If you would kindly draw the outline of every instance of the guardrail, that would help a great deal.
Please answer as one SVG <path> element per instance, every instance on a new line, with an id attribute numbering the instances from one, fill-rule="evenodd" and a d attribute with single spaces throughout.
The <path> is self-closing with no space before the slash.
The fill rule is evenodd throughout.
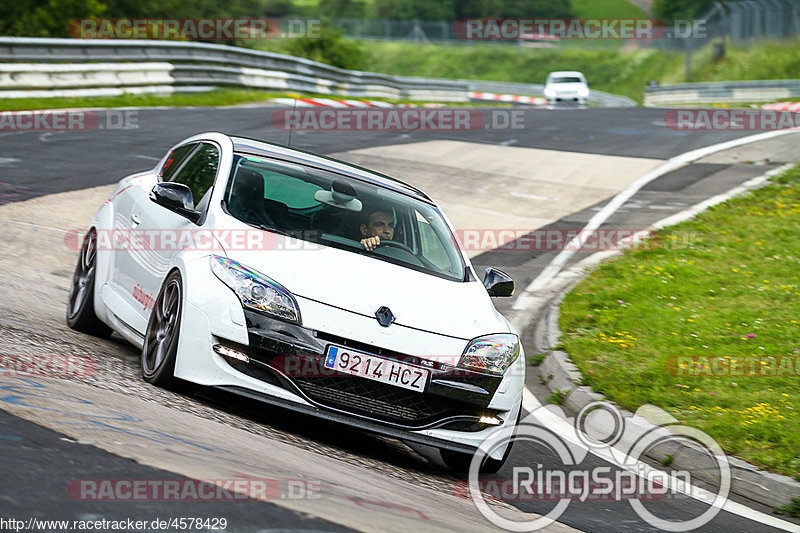
<path id="1" fill-rule="evenodd" d="M 509 94 L 524 95 L 544 97 L 544 84 L 525 84 L 509 82 L 503 82 L 472 80 L 466 80 L 462 79 L 458 80 L 467 83 L 472 92 L 489 92 Z M 627 97 L 604 92 L 595 89 L 591 89 L 588 101 L 604 107 L 633 107 L 637 105 L 636 101 Z"/>
<path id="2" fill-rule="evenodd" d="M 765 80 L 761 81 L 741 81 L 723 82 L 691 83 L 651 87 L 646 88 L 644 104 L 650 107 L 672 105 L 685 105 L 699 103 L 715 103 L 730 102 L 735 103 L 758 102 L 770 102 L 781 99 L 790 98 L 800 98 L 800 80 Z"/>
<path id="3" fill-rule="evenodd" d="M 208 89 L 212 86 L 223 85 L 281 91 L 311 92 L 321 94 L 336 94 L 354 97 L 380 97 L 402 99 L 459 102 L 468 101 L 469 92 L 497 92 L 535 96 L 543 96 L 543 85 L 481 81 L 407 77 L 341 69 L 306 59 L 280 54 L 207 43 L 151 40 L 92 40 L 0 37 L 0 97 L 39 96 L 77 96 L 93 94 L 118 94 L 124 91 L 135 92 Z M 601 105 L 626 107 L 637 105 L 631 99 L 593 90 L 589 100 Z"/>

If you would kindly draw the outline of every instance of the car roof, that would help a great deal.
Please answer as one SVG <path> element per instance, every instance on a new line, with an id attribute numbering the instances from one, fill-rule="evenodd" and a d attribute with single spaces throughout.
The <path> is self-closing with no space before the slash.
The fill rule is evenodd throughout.
<path id="1" fill-rule="evenodd" d="M 239 136 L 229 136 L 234 146 L 234 151 L 238 153 L 280 159 L 284 161 L 319 168 L 337 173 L 406 195 L 429 204 L 434 204 L 432 198 L 419 189 L 390 176 L 350 163 L 277 143 Z"/>

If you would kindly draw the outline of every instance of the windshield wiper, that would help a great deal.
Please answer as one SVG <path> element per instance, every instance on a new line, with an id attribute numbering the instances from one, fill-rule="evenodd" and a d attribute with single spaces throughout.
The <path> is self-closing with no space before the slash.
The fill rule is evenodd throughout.
<path id="1" fill-rule="evenodd" d="M 298 238 L 298 232 L 293 233 L 286 230 L 281 229 L 266 225 L 261 224 L 257 226 L 263 230 L 268 231 L 282 235 L 291 237 Z"/>

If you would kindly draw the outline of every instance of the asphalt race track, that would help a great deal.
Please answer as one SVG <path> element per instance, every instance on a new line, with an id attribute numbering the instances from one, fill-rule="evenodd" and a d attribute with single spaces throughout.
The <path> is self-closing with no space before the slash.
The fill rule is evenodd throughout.
<path id="1" fill-rule="evenodd" d="M 227 531 L 405 531 L 496 530 L 459 491 L 459 478 L 448 473 L 428 450 L 272 408 L 209 390 L 171 392 L 151 386 L 139 379 L 138 351 L 117 337 L 102 341 L 67 329 L 63 314 L 76 254 L 64 246 L 63 232 L 86 224 L 119 178 L 150 167 L 177 141 L 199 132 L 212 130 L 286 143 L 288 133 L 271 128 L 270 114 L 278 109 L 260 106 L 205 109 L 138 109 L 130 128 L 61 132 L 0 132 L 0 336 L 0 355 L 76 354 L 97 360 L 97 371 L 64 379 L 26 378 L 0 372 L 0 448 L 4 471 L 0 507 L 6 517 L 62 520 L 152 520 L 180 517 L 227 518 Z M 753 134 L 749 132 L 678 132 L 664 126 L 664 109 L 523 109 L 525 128 L 437 132 L 356 131 L 293 132 L 292 146 L 339 157 L 381 170 L 429 190 L 448 212 L 469 214 L 484 205 L 480 195 L 458 204 L 456 184 L 487 195 L 516 195 L 526 210 L 515 215 L 527 229 L 580 229 L 610 197 L 648 170 L 679 154 Z M 653 181 L 624 204 L 603 227 L 640 229 L 797 158 L 797 133 L 709 155 Z M 74 495 L 76 480 L 215 480 L 236 478 L 269 479 L 280 489 L 266 501 L 95 501 Z M 623 532 L 660 531 L 640 518 L 627 501 L 573 501 L 549 531 Z M 573 170 L 580 160 L 584 165 L 622 169 L 602 187 L 583 184 L 580 201 L 538 198 L 536 190 L 518 190 L 520 180 L 529 175 L 557 184 L 564 169 Z M 478 271 L 488 266 L 500 267 L 513 276 L 521 292 L 557 254 L 556 250 L 478 249 L 471 256 Z M 800 531 L 800 521 L 784 517 L 771 526 L 762 519 L 771 509 L 736 497 L 755 513 L 721 512 L 698 531 L 721 532 Z M 560 466 L 552 451 L 534 443 L 518 443 L 498 479 L 510 479 L 512 465 Z M 708 506 L 692 497 L 648 502 L 646 508 L 661 518 L 676 521 L 701 514 Z M 547 514 L 555 504 L 547 501 L 510 501 L 492 506 L 519 521 L 525 513 Z M 511 159 L 503 171 L 487 158 L 482 166 L 463 156 L 470 147 L 478 154 L 502 153 Z M 583 469 L 607 465 L 591 455 L 578 466 Z M 514 299 L 496 301 L 499 310 L 510 314 Z M 480 214 L 483 227 L 502 205 Z M 522 335 L 526 346 L 532 345 L 532 327 Z M 529 388 L 536 393 L 539 385 L 529 371 Z M 573 264 L 590 255 L 581 251 L 569 263 Z"/>

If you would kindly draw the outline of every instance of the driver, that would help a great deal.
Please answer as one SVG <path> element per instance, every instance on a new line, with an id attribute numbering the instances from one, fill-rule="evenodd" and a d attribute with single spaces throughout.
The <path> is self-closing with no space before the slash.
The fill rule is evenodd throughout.
<path id="1" fill-rule="evenodd" d="M 360 241 L 367 251 L 371 251 L 381 243 L 381 239 L 386 240 L 392 240 L 394 235 L 395 225 L 394 216 L 391 211 L 381 208 L 372 211 L 361 225 L 360 228 L 361 233 L 364 238 Z"/>

